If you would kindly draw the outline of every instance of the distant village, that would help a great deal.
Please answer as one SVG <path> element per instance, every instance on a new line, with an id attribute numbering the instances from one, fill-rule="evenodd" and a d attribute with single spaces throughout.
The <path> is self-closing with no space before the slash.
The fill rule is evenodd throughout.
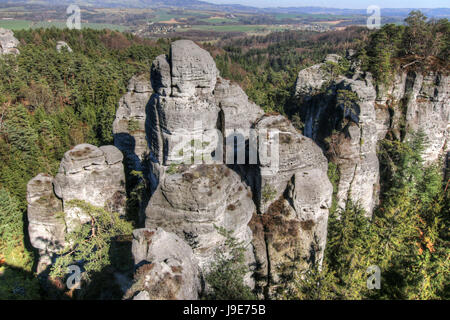
<path id="1" fill-rule="evenodd" d="M 182 29 L 190 29 L 194 27 L 189 24 L 165 23 L 158 22 L 160 23 L 148 22 L 145 26 L 141 26 L 132 32 L 133 34 L 141 37 L 146 37 L 158 35 L 165 35 L 173 33 L 181 30 Z M 281 30 L 294 30 L 305 31 L 326 32 L 334 29 L 326 25 L 318 24 L 281 24 L 276 26 Z"/>
<path id="2" fill-rule="evenodd" d="M 144 37 L 157 34 L 158 35 L 163 35 L 175 32 L 180 29 L 186 29 L 191 28 L 191 25 L 185 24 L 177 24 L 159 23 L 149 22 L 147 25 L 136 30 L 132 33 L 138 36 Z"/>

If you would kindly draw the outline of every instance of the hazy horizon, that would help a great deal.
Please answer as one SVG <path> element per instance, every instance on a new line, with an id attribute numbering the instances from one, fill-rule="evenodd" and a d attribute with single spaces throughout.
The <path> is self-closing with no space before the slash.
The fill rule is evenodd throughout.
<path id="1" fill-rule="evenodd" d="M 381 0 L 376 1 L 372 0 L 364 0 L 360 1 L 352 0 L 342 0 L 338 2 L 327 0 L 279 0 L 275 2 L 272 0 L 204 0 L 204 1 L 217 4 L 239 4 L 263 8 L 264 7 L 323 7 L 345 9 L 365 9 L 371 5 L 376 5 L 382 8 L 400 8 L 398 9 L 407 8 L 449 8 L 448 0 L 431 0 L 426 2 L 419 0 L 399 0 L 395 1 Z"/>

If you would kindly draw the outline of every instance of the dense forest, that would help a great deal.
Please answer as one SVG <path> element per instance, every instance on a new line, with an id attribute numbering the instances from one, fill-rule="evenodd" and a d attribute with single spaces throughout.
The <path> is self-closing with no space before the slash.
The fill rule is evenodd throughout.
<path id="1" fill-rule="evenodd" d="M 29 180 L 40 172 L 52 174 L 56 174 L 61 159 L 66 151 L 77 144 L 87 142 L 95 145 L 112 144 L 112 125 L 119 99 L 126 91 L 128 80 L 136 73 L 149 73 L 150 66 L 155 56 L 168 51 L 168 43 L 161 40 L 157 43 L 136 38 L 128 34 L 107 31 L 83 30 L 60 30 L 55 28 L 29 31 L 19 31 L 14 34 L 21 41 L 21 53 L 17 58 L 9 56 L 0 59 L 0 101 L 1 105 L 0 128 L 0 260 L 8 269 L 1 272 L 8 274 L 7 281 L 1 281 L 0 290 L 0 298 L 39 298 L 39 292 L 32 273 L 34 257 L 26 239 L 26 186 Z M 56 50 L 56 42 L 61 40 L 68 42 L 74 52 L 70 53 L 66 50 L 60 53 Z"/>
<path id="2" fill-rule="evenodd" d="M 21 44 L 19 57 L 0 57 L 0 274 L 7 274 L 0 283 L 0 299 L 37 299 L 42 297 L 38 282 L 33 271 L 34 256 L 26 237 L 26 184 L 39 172 L 55 174 L 65 151 L 80 143 L 100 145 L 113 143 L 112 126 L 119 98 L 125 93 L 128 80 L 135 74 L 148 74 L 153 58 L 169 50 L 170 40 L 144 40 L 127 34 L 103 30 L 61 30 L 52 28 L 14 32 Z M 371 220 L 365 218 L 357 204 L 349 203 L 344 211 L 330 213 L 328 242 L 322 269 L 318 267 L 289 281 L 295 283 L 295 288 L 282 293 L 290 299 L 449 299 L 449 235 L 450 189 L 439 165 L 425 166 L 420 154 L 427 142 L 419 131 L 412 141 L 398 141 L 390 137 L 379 144 L 379 157 L 381 161 L 383 196 Z M 252 100 L 269 112 L 287 114 L 298 128 L 302 127 L 293 92 L 299 70 L 319 62 L 329 53 L 345 54 L 348 49 L 355 49 L 365 71 L 370 71 L 378 83 L 388 83 L 394 70 L 401 68 L 434 69 L 449 72 L 450 24 L 448 20 L 430 21 L 418 12 L 413 12 L 406 20 L 406 25 L 386 25 L 374 32 L 358 27 L 323 33 L 289 31 L 202 44 L 212 54 L 222 75 L 240 84 Z M 382 290 L 369 291 L 365 286 L 366 268 L 374 262 L 385 270 Z M 66 41 L 73 50 L 58 52 L 55 47 L 59 40 Z M 336 183 L 336 169 L 330 162 L 329 178 Z"/>

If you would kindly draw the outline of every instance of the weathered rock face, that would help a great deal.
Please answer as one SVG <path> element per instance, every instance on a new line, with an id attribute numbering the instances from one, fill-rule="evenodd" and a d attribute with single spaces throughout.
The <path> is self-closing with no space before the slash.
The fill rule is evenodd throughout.
<path id="1" fill-rule="evenodd" d="M 211 130 L 215 130 L 219 112 L 219 108 L 214 103 L 211 96 L 208 100 L 193 96 L 188 98 L 156 96 L 152 98 L 150 105 L 151 151 L 160 164 L 167 165 L 179 161 L 180 152 L 193 140 L 199 140 L 194 138 L 196 136 L 202 137 Z M 190 136 L 194 137 L 191 139 L 187 138 Z"/>
<path id="2" fill-rule="evenodd" d="M 163 96 L 170 96 L 172 92 L 172 87 L 171 68 L 167 59 L 166 55 L 159 55 L 153 62 L 151 69 L 151 84 L 156 93 Z"/>
<path id="3" fill-rule="evenodd" d="M 114 144 L 125 156 L 125 160 L 128 166 L 135 170 L 142 170 L 142 161 L 149 152 L 149 150 L 146 133 L 146 109 L 153 91 L 151 87 L 150 82 L 144 74 L 139 76 L 135 76 L 129 81 L 128 92 L 121 98 L 114 123 L 113 124 Z"/>
<path id="4" fill-rule="evenodd" d="M 71 200 L 81 200 L 99 207 L 104 207 L 110 211 L 125 215 L 125 175 L 122 161 L 123 157 L 122 153 L 114 146 L 103 146 L 99 148 L 88 144 L 81 144 L 66 153 L 60 165 L 59 171 L 55 178 L 54 190 L 56 195 L 65 203 Z M 83 214 L 79 209 L 64 205 L 68 230 L 70 232 L 79 223 L 85 223 L 89 221 L 89 217 Z"/>
<path id="5" fill-rule="evenodd" d="M 235 130 L 239 133 L 241 130 L 243 135 L 248 140 L 248 134 L 246 130 L 251 128 L 254 123 L 265 114 L 260 107 L 248 100 L 247 96 L 240 86 L 226 79 L 218 78 L 214 92 L 216 103 L 220 108 L 221 112 L 221 116 L 219 118 L 220 124 L 219 122 L 220 129 L 226 137 Z"/>
<path id="6" fill-rule="evenodd" d="M 18 49 L 17 48 L 19 44 L 19 41 L 14 37 L 14 33 L 11 30 L 0 28 L 0 55 L 7 54 L 12 54 L 16 55 L 20 53 Z"/>
<path id="7" fill-rule="evenodd" d="M 258 202 L 261 215 L 255 215 L 251 222 L 251 227 L 254 234 L 254 242 L 257 264 L 262 267 L 257 271 L 259 282 L 259 287 L 267 289 L 266 296 L 276 297 L 278 284 L 293 276 L 295 271 L 305 270 L 313 264 L 321 264 L 326 241 L 328 214 L 331 203 L 333 188 L 327 176 L 328 163 L 320 148 L 310 139 L 305 137 L 298 132 L 287 119 L 282 116 L 265 116 L 257 122 L 256 129 L 259 131 L 278 130 L 278 151 L 272 144 L 270 152 L 278 154 L 278 159 L 273 163 L 262 160 L 262 155 L 266 154 L 266 150 L 262 150 L 263 141 L 259 140 L 259 173 L 254 188 Z M 269 157 L 272 162 L 274 157 Z"/>
<path id="8" fill-rule="evenodd" d="M 443 151 L 449 136 L 447 127 L 449 118 L 448 89 L 448 77 L 434 73 L 424 76 L 414 73 L 398 74 L 389 88 L 379 86 L 376 91 L 371 74 L 363 74 L 356 69 L 352 77 L 337 76 L 333 78 L 322 63 L 300 71 L 296 86 L 296 94 L 299 99 L 300 111 L 305 123 L 304 134 L 314 140 L 325 149 L 330 160 L 337 164 L 340 176 L 337 195 L 339 207 L 343 208 L 348 198 L 360 204 L 369 217 L 378 201 L 379 195 L 379 164 L 377 156 L 377 143 L 386 136 L 387 131 L 399 139 L 407 139 L 411 131 L 423 130 L 430 143 L 424 154 L 424 158 L 429 162 L 436 160 Z M 405 115 L 402 110 L 406 110 Z"/>
<path id="9" fill-rule="evenodd" d="M 249 188 L 241 182 L 240 176 L 222 164 L 214 164 L 212 153 L 223 144 L 221 134 L 224 130 L 221 114 L 230 114 L 229 122 L 234 128 L 243 124 L 248 129 L 262 112 L 260 108 L 249 102 L 244 92 L 238 87 L 218 78 L 218 71 L 211 56 L 192 42 L 185 40 L 173 42 L 169 58 L 163 55 L 156 58 L 151 69 L 151 82 L 155 93 L 150 99 L 147 117 L 147 130 L 150 147 L 152 196 L 147 206 L 145 226 L 149 228 L 161 227 L 185 240 L 192 248 L 202 270 L 206 270 L 214 258 L 216 250 L 221 248 L 225 239 L 218 231 L 215 226 L 233 231 L 233 236 L 247 246 L 247 262 L 250 266 L 254 263 L 253 250 L 251 243 L 252 235 L 248 225 L 252 215 L 256 211 Z M 252 281 L 249 274 L 247 281 L 252 286 Z M 227 94 L 234 94 L 233 99 Z"/>
<path id="10" fill-rule="evenodd" d="M 103 146 L 99 148 L 88 144 L 81 144 L 67 152 L 61 162 L 59 171 L 55 178 L 47 175 L 40 174 L 29 182 L 27 188 L 29 231 L 31 243 L 41 254 L 42 264 L 51 264 L 50 256 L 64 246 L 65 233 L 73 230 L 80 223 L 87 223 L 91 219 L 75 206 L 70 204 L 70 200 L 82 200 L 95 206 L 104 207 L 112 212 L 125 213 L 125 182 L 124 171 L 122 162 L 123 156 L 119 150 L 113 146 Z M 43 269 L 39 266 L 38 271 Z"/>
<path id="11" fill-rule="evenodd" d="M 220 235 L 215 226 L 234 231 L 233 236 L 246 244 L 251 252 L 252 248 L 250 243 L 252 236 L 248 224 L 256 209 L 251 197 L 250 189 L 245 186 L 238 175 L 224 165 L 195 165 L 191 167 L 180 165 L 175 173 L 165 172 L 160 181 L 160 185 L 152 197 L 146 211 L 146 227 L 159 226 L 178 235 L 190 244 L 199 260 L 201 267 L 206 267 L 214 259 L 215 251 L 224 242 L 224 237 Z"/>
<path id="12" fill-rule="evenodd" d="M 267 208 L 285 192 L 288 184 L 293 178 L 296 173 L 310 170 L 314 168 L 325 173 L 327 172 L 327 161 L 319 147 L 310 139 L 305 137 L 296 130 L 292 125 L 289 120 L 282 116 L 266 116 L 257 121 L 256 128 L 260 137 L 258 154 L 261 180 L 261 185 L 257 186 L 260 210 L 261 212 L 265 212 Z M 265 147 L 266 143 L 271 143 L 271 140 L 263 141 L 261 139 L 265 132 L 279 132 L 273 141 L 278 143 Z"/>
<path id="13" fill-rule="evenodd" d="M 423 154 L 424 160 L 428 163 L 435 161 L 449 150 L 450 132 L 448 128 L 450 116 L 450 105 L 449 101 L 450 91 L 450 77 L 441 73 L 431 72 L 424 74 L 412 71 L 402 73 L 397 75 L 392 85 L 388 88 L 381 87 L 378 93 L 377 103 L 391 109 L 393 115 L 391 120 L 392 124 L 388 129 L 397 132 L 400 139 L 408 139 L 411 132 L 422 130 L 426 135 L 428 142 Z M 405 133 L 403 137 L 400 135 L 401 125 L 402 120 L 405 126 L 404 131 Z"/>
<path id="14" fill-rule="evenodd" d="M 56 50 L 59 52 L 61 52 L 63 49 L 64 48 L 69 52 L 73 52 L 73 51 L 68 44 L 64 41 L 58 41 L 56 46 Z"/>
<path id="15" fill-rule="evenodd" d="M 63 209 L 61 200 L 56 197 L 53 190 L 53 185 L 54 179 L 50 175 L 40 174 L 29 182 L 27 186 L 28 218 L 28 232 L 31 244 L 38 250 L 41 258 L 38 267 L 38 273 L 42 272 L 47 266 L 51 264 L 51 255 L 63 247 L 65 243 L 65 231 L 66 227 L 64 219 L 57 213 L 62 213 Z"/>
<path id="16" fill-rule="evenodd" d="M 233 231 L 233 236 L 247 245 L 247 264 L 254 265 L 256 255 L 259 276 L 266 280 L 258 281 L 258 286 L 273 288 L 285 272 L 286 265 L 296 265 L 301 259 L 305 268 L 312 263 L 320 263 L 325 245 L 328 210 L 331 204 L 332 187 L 327 176 L 327 161 L 321 150 L 311 139 L 304 137 L 283 116 L 265 116 L 261 108 L 251 102 L 239 86 L 219 77 L 214 62 L 208 53 L 189 41 L 176 41 L 172 46 L 170 57 L 160 56 L 154 61 L 151 72 L 153 89 L 157 93 L 152 96 L 147 117 L 154 180 L 156 184 L 146 211 L 146 228 L 161 227 L 176 234 L 190 245 L 203 270 L 213 261 L 215 251 L 222 247 L 224 239 L 214 227 L 218 226 Z M 233 170 L 222 164 L 230 153 L 239 158 L 235 153 L 240 147 L 257 152 L 254 161 L 251 165 L 242 164 L 231 156 Z M 191 158 L 193 163 L 179 164 L 186 151 L 202 147 L 203 155 L 210 153 L 216 156 L 223 151 L 220 163 L 208 163 L 204 157 L 197 158 L 194 152 Z M 287 218 L 276 209 L 279 202 L 286 206 Z M 280 227 L 271 231 L 271 222 L 275 219 Z M 187 149 L 185 141 L 175 140 L 180 137 L 189 136 Z M 248 227 L 253 214 L 254 218 L 251 224 L 254 234 Z M 199 142 L 195 138 L 190 141 L 192 135 L 201 137 Z M 250 161 L 248 154 L 240 160 Z M 285 241 L 294 245 L 290 247 L 284 245 Z M 248 276 L 248 284 L 253 285 Z"/>
<path id="17" fill-rule="evenodd" d="M 201 291 L 200 274 L 200 269 L 197 261 L 190 246 L 175 234 L 164 231 L 161 227 L 156 229 L 138 229 L 133 232 L 133 240 L 132 249 L 137 269 L 135 276 L 135 282 L 124 298 L 138 300 L 169 300 L 173 299 L 182 300 L 197 300 Z"/>
<path id="18" fill-rule="evenodd" d="M 30 216 L 38 231 L 51 243 L 64 242 L 64 230 L 72 230 L 80 223 L 86 223 L 90 219 L 69 200 L 82 200 L 120 213 L 124 212 L 125 179 L 120 148 L 132 169 L 149 168 L 150 199 L 145 209 L 145 228 L 134 231 L 133 254 L 136 265 L 135 283 L 125 297 L 139 300 L 156 299 L 197 299 L 201 290 L 201 279 L 218 252 L 225 250 L 225 238 L 219 229 L 231 231 L 232 236 L 246 247 L 246 261 L 250 270 L 245 280 L 250 287 L 256 286 L 252 273 L 257 275 L 256 284 L 270 296 L 276 296 L 278 287 L 296 271 L 321 262 L 326 240 L 328 210 L 331 204 L 332 187 L 327 176 L 327 161 L 322 151 L 312 140 L 299 133 L 284 116 L 265 115 L 260 107 L 251 102 L 239 86 L 221 78 L 210 54 L 189 41 L 177 41 L 172 44 L 170 57 L 160 56 L 155 59 L 151 71 L 151 83 L 154 93 L 144 77 L 134 77 L 130 82 L 128 93 L 121 99 L 114 124 L 115 143 L 118 148 L 111 146 L 97 147 L 85 144 L 77 146 L 65 154 L 56 179 L 40 177 L 35 179 L 46 180 L 45 188 L 39 189 L 37 180 L 30 182 Z M 61 233 L 49 234 L 39 231 L 48 219 L 52 228 L 64 228 Z M 64 210 L 65 219 L 60 226 L 49 212 Z M 35 235 L 35 246 L 48 251 L 53 247 L 42 245 Z M 43 207 L 41 197 L 54 197 Z"/>
<path id="19" fill-rule="evenodd" d="M 189 40 L 180 40 L 173 43 L 171 49 L 171 59 L 172 95 L 176 97 L 189 97 L 195 95 L 212 94 L 219 74 L 214 61 L 210 54 L 196 45 L 195 43 Z"/>

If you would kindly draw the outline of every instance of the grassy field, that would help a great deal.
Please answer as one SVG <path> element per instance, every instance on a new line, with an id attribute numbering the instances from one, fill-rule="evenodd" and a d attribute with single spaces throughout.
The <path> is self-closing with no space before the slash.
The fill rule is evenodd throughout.
<path id="1" fill-rule="evenodd" d="M 4 28 L 14 30 L 27 29 L 31 27 L 32 22 L 27 20 L 0 20 L 0 28 Z"/>
<path id="2" fill-rule="evenodd" d="M 109 29 L 119 31 L 124 31 L 129 29 L 129 27 L 117 25 L 108 24 L 94 23 L 82 23 L 81 26 L 82 28 L 101 29 Z M 37 23 L 33 23 L 31 27 L 34 28 L 49 28 L 53 27 L 60 28 L 66 28 L 67 26 L 65 22 L 39 22 Z"/>
<path id="3" fill-rule="evenodd" d="M 8 29 L 15 30 L 34 28 L 49 28 L 53 27 L 60 28 L 66 28 L 66 22 L 34 22 L 26 20 L 0 20 L 0 27 Z M 82 23 L 82 28 L 103 29 L 109 29 L 119 31 L 125 31 L 129 29 L 129 27 L 118 25 L 107 24 L 95 23 Z"/>
<path id="4" fill-rule="evenodd" d="M 275 31 L 283 29 L 273 25 L 216 25 L 195 25 L 188 29 L 182 29 L 181 32 L 193 30 L 207 31 L 212 30 L 210 31 L 223 32 L 262 32 L 268 30 Z"/>
<path id="5" fill-rule="evenodd" d="M 170 21 L 171 19 L 175 19 L 175 20 L 184 18 L 188 18 L 192 17 L 202 19 L 206 19 L 211 16 L 211 15 L 205 12 L 190 11 L 186 10 L 185 10 L 181 12 L 166 10 L 158 10 L 156 11 L 155 12 L 155 18 L 151 19 L 151 22 L 155 22 Z"/>
<path id="6" fill-rule="evenodd" d="M 276 13 L 278 14 L 273 14 L 274 18 L 278 20 L 289 19 L 298 19 L 303 17 L 299 14 L 295 14 L 281 13 Z"/>
<path id="7" fill-rule="evenodd" d="M 221 18 L 217 17 L 211 17 L 207 19 L 201 19 L 201 21 L 211 23 L 217 24 L 226 23 L 231 23 L 236 20 L 232 19 L 226 18 L 225 17 Z"/>

